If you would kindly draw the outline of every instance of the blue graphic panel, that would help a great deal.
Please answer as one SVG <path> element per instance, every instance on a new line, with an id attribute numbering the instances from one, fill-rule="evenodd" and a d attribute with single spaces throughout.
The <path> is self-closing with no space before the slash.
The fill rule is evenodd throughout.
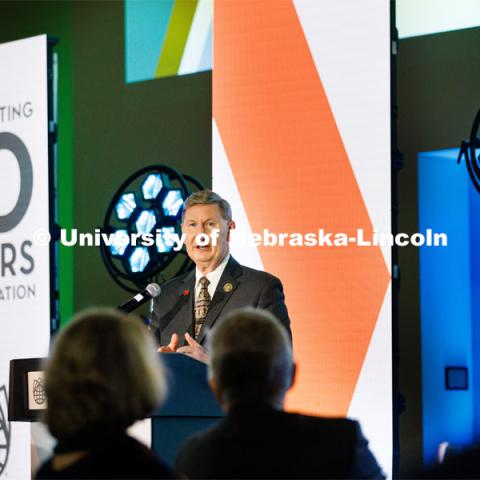
<path id="1" fill-rule="evenodd" d="M 125 0 L 125 42 L 126 76 L 126 83 L 154 79 L 155 73 L 175 0 Z"/>
<path id="2" fill-rule="evenodd" d="M 470 444 L 474 439 L 475 426 L 474 419 L 479 409 L 476 392 L 478 388 L 476 344 L 480 341 L 473 313 L 478 311 L 479 296 L 473 294 L 473 289 L 478 290 L 478 262 L 476 250 L 480 244 L 479 228 L 480 196 L 474 189 L 464 164 L 457 165 L 458 148 L 439 151 L 420 153 L 418 157 L 419 229 L 423 233 L 427 228 L 448 234 L 448 247 L 419 247 L 420 273 L 420 300 L 422 363 L 423 425 L 424 462 L 430 464 L 436 461 L 438 447 L 441 442 L 447 441 L 452 444 Z M 445 390 L 445 369 L 448 365 L 468 368 L 468 382 L 471 387 L 467 390 Z"/>

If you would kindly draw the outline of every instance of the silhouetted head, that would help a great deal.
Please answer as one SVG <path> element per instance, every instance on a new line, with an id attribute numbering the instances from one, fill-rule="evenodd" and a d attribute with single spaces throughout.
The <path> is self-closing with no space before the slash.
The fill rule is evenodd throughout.
<path id="1" fill-rule="evenodd" d="M 295 368 L 293 362 L 291 344 L 286 330 L 271 313 L 263 310 L 247 307 L 230 313 L 216 325 L 209 336 L 210 356 L 209 377 L 212 388 L 221 402 L 227 407 L 242 403 L 265 403 L 282 408 L 285 395 L 293 382 Z"/>
<path id="2" fill-rule="evenodd" d="M 154 411 L 163 401 L 166 391 L 164 371 L 157 354 L 155 342 L 151 335 L 139 318 L 121 313 L 115 310 L 97 309 L 86 311 L 75 316 L 65 329 L 61 331 L 55 341 L 51 357 L 46 367 L 46 390 L 48 406 L 45 416 L 45 420 L 52 434 L 59 440 L 71 438 L 94 431 L 125 429 L 137 420 L 144 418 Z"/>

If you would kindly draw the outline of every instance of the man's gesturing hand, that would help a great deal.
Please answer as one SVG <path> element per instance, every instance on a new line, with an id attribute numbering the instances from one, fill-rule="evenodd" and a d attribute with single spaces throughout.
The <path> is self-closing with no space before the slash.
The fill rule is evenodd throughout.
<path id="1" fill-rule="evenodd" d="M 170 343 L 166 346 L 160 346 L 157 350 L 158 352 L 167 353 L 172 353 L 177 351 L 179 341 L 179 337 L 178 334 L 174 333 L 171 338 L 171 339 Z"/>
<path id="2" fill-rule="evenodd" d="M 181 347 L 176 350 L 179 353 L 183 353 L 201 362 L 208 364 L 209 362 L 209 358 L 207 350 L 203 347 L 197 342 L 187 333 L 185 333 L 185 338 L 188 344 L 189 345 Z"/>

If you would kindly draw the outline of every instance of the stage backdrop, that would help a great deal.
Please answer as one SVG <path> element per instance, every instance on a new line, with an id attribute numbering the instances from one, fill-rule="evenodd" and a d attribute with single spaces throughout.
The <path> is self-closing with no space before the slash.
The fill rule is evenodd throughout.
<path id="1" fill-rule="evenodd" d="M 47 106 L 47 40 L 45 35 L 0 45 L 0 181 L 0 478 L 30 478 L 30 423 L 8 423 L 6 406 L 8 391 L 9 361 L 14 358 L 47 357 L 50 331 L 49 248 L 35 244 L 34 239 L 44 244 L 49 226 Z"/>
<path id="2" fill-rule="evenodd" d="M 213 189 L 231 201 L 238 230 L 261 233 L 266 229 L 276 233 L 343 232 L 353 236 L 360 228 L 370 237 L 373 229 L 387 233 L 391 231 L 390 148 L 390 3 L 383 0 L 254 1 L 216 1 L 214 11 L 213 113 Z M 377 457 L 387 474 L 391 474 L 392 444 L 391 291 L 390 269 L 391 255 L 389 247 L 241 246 L 233 244 L 232 253 L 243 264 L 271 272 L 283 280 L 292 325 L 295 357 L 298 364 L 297 384 L 288 401 L 288 409 L 326 415 L 347 415 L 359 419 Z"/>

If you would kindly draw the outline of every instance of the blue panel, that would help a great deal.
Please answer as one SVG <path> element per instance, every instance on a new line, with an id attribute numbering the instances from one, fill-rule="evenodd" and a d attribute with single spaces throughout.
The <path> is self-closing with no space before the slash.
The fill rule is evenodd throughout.
<path id="1" fill-rule="evenodd" d="M 472 372 L 473 382 L 474 408 L 474 442 L 479 444 L 480 440 L 480 358 L 480 195 L 470 182 L 469 196 L 470 206 L 470 251 L 471 259 L 470 263 L 471 267 L 470 275 L 472 304 L 471 306 L 472 322 L 473 340 L 472 344 L 473 356 L 473 368 Z"/>
<path id="2" fill-rule="evenodd" d="M 125 53 L 126 83 L 153 79 L 168 26 L 174 3 L 174 0 L 125 0 Z"/>
<path id="3" fill-rule="evenodd" d="M 461 391 L 446 391 L 444 380 L 444 368 L 449 365 L 464 365 L 472 373 L 472 337 L 470 271 L 470 223 L 469 196 L 470 182 L 465 166 L 457 164 L 458 148 L 418 154 L 419 224 L 420 233 L 430 227 L 437 233 L 444 232 L 448 234 L 448 247 L 419 247 L 420 271 L 420 298 L 422 361 L 423 429 L 424 459 L 427 464 L 435 461 L 439 443 L 445 441 L 458 444 L 471 443 L 473 436 L 473 390 Z"/>

